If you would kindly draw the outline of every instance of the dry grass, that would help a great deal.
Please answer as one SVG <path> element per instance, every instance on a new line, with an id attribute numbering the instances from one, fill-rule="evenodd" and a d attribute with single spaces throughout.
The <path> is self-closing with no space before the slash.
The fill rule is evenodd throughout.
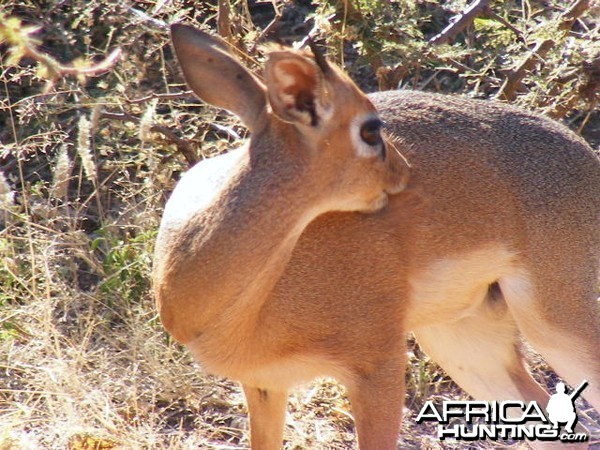
<path id="1" fill-rule="evenodd" d="M 243 398 L 236 384 L 204 374 L 183 349 L 168 338 L 156 317 L 149 282 L 153 241 L 165 201 L 179 175 L 195 158 L 216 154 L 236 144 L 245 131 L 230 117 L 197 104 L 181 84 L 162 23 L 184 19 L 214 27 L 215 2 L 199 2 L 195 9 L 184 1 L 111 2 L 90 1 L 44 2 L 24 0 L 0 7 L 0 25 L 8 25 L 8 17 L 19 17 L 24 24 L 12 23 L 15 42 L 0 44 L 0 358 L 0 449 L 147 449 L 248 448 L 247 422 Z M 462 48 L 439 50 L 429 62 L 415 59 L 425 31 L 432 34 L 444 27 L 439 6 L 400 2 L 396 25 L 405 21 L 409 31 L 401 42 L 376 50 L 392 75 L 404 74 L 403 84 L 490 96 L 500 87 L 500 68 L 480 69 L 494 60 L 490 45 L 472 46 L 473 30 L 468 31 Z M 355 445 L 351 410 L 342 388 L 330 379 L 297 389 L 290 398 L 285 436 L 286 448 L 345 449 Z M 431 426 L 416 426 L 414 418 L 426 399 L 465 399 L 465 394 L 411 343 L 406 412 L 399 448 L 462 448 L 461 444 L 439 443 Z M 354 75 L 364 74 L 363 82 L 376 75 L 363 60 L 373 56 L 372 38 L 359 24 L 387 20 L 386 12 L 363 2 L 362 16 L 345 16 L 348 23 L 324 20 L 335 9 L 327 5 L 316 9 L 317 24 L 331 32 L 332 52 L 344 47 L 341 36 L 351 34 L 361 41 L 360 51 L 347 48 Z M 545 66 L 525 80 L 529 89 L 519 101 L 551 110 L 553 106 L 537 94 L 545 67 L 568 76 L 569 93 L 588 82 L 577 70 L 582 58 L 569 59 L 558 51 Z M 597 143 L 598 115 L 593 99 L 567 97 L 560 98 L 571 107 L 563 116 Z M 588 40 L 591 54 L 598 48 L 598 27 L 591 9 L 570 45 L 576 49 Z M 249 50 L 260 34 L 239 6 L 233 12 L 246 28 L 232 30 Z M 36 54 L 24 52 L 21 59 L 7 52 L 23 44 L 53 58 L 36 63 Z M 537 377 L 551 384 L 553 379 L 547 368 L 537 360 Z M 482 36 L 498 36 L 499 31 L 488 22 L 478 24 Z M 307 11 L 307 6 L 300 5 L 281 19 L 292 22 Z M 115 64 L 103 60 L 117 47 L 124 53 Z M 433 68 L 433 62 L 453 62 L 456 72 Z M 260 15 L 266 6 L 255 6 L 254 21 L 269 21 Z M 41 27 L 39 33 L 26 35 L 24 25 Z M 506 15 L 522 27 L 512 5 Z M 531 21 L 542 23 L 543 15 L 529 11 Z M 519 56 L 516 49 L 502 63 L 508 65 Z M 404 73 L 393 62 L 405 61 Z M 447 4 L 460 9 L 464 1 Z M 261 59 L 256 50 L 251 59 Z M 476 444 L 483 449 L 494 444 Z"/>

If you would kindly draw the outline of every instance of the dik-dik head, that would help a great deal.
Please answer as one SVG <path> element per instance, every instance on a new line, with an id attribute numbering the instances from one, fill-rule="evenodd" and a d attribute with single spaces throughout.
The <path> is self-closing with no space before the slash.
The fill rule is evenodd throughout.
<path id="1" fill-rule="evenodd" d="M 265 65 L 264 82 L 260 81 L 230 55 L 224 41 L 185 25 L 172 25 L 171 30 L 173 44 L 186 81 L 199 98 L 211 104 L 234 112 L 252 132 L 250 151 L 267 151 L 272 158 L 286 159 L 309 175 L 312 190 L 323 195 L 321 210 L 373 211 L 385 206 L 388 193 L 399 192 L 405 185 L 407 178 L 407 165 L 402 157 L 382 133 L 382 123 L 372 103 L 347 76 L 317 53 L 287 49 L 270 52 Z"/>

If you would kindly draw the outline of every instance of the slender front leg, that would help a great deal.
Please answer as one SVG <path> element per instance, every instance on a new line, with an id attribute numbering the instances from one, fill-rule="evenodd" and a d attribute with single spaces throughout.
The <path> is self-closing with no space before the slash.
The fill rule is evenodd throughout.
<path id="1" fill-rule="evenodd" d="M 287 392 L 276 391 L 252 387 L 243 385 L 243 388 L 247 402 L 250 421 L 250 428 L 251 446 L 252 450 L 279 450 L 282 446 L 283 432 L 287 402 Z"/>
<path id="2" fill-rule="evenodd" d="M 351 402 L 359 444 L 360 450 L 395 450 L 401 422 L 405 391 L 405 386 L 404 382 L 406 365 L 404 351 L 401 357 L 391 356 L 392 359 L 385 362 L 370 373 L 361 375 L 355 383 L 348 387 L 348 394 Z"/>

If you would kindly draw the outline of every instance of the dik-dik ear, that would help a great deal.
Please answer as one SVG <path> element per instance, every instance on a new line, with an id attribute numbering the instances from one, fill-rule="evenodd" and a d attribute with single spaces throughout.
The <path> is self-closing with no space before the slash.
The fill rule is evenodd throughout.
<path id="1" fill-rule="evenodd" d="M 265 69 L 265 77 L 267 88 L 267 97 L 274 113 L 284 121 L 301 123 L 305 125 L 316 126 L 320 124 L 322 120 L 327 118 L 332 109 L 328 97 L 323 69 L 312 60 L 300 54 L 290 51 L 277 51 L 269 54 Z"/>
<path id="2" fill-rule="evenodd" d="M 187 25 L 175 24 L 170 26 L 172 42 L 185 79 L 188 85 L 200 99 L 217 107 L 223 108 L 237 115 L 251 131 L 256 128 L 265 116 L 266 99 L 264 86 L 256 78 L 228 53 L 226 43 L 220 39 Z"/>

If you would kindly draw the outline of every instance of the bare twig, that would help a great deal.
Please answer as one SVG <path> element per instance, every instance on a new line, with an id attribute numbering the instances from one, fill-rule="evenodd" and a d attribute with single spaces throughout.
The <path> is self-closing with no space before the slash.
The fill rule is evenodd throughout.
<path id="1" fill-rule="evenodd" d="M 272 31 L 279 23 L 282 17 L 281 9 L 277 7 L 277 2 L 273 0 L 272 4 L 275 15 L 274 19 L 270 22 L 260 34 L 253 45 L 251 50 L 253 54 L 257 50 L 257 45 L 263 41 Z"/>
<path id="2" fill-rule="evenodd" d="M 497 94 L 497 98 L 511 101 L 516 98 L 516 93 L 523 79 L 536 65 L 538 61 L 542 60 L 555 43 L 552 39 L 546 39 L 546 40 L 539 42 L 529 54 L 521 63 L 507 78 Z"/>
<path id="3" fill-rule="evenodd" d="M 475 0 L 472 4 L 467 7 L 463 12 L 453 18 L 448 26 L 438 34 L 429 40 L 429 44 L 436 45 L 447 43 L 454 39 L 462 31 L 473 22 L 474 19 L 480 15 L 482 15 L 488 6 L 490 0 Z"/>
<path id="4" fill-rule="evenodd" d="M 114 50 L 103 60 L 98 63 L 85 67 L 77 67 L 70 65 L 61 64 L 56 60 L 50 56 L 30 47 L 25 47 L 24 56 L 29 57 L 37 61 L 47 69 L 49 81 L 53 82 L 60 77 L 66 75 L 82 75 L 88 77 L 92 77 L 97 76 L 111 69 L 121 56 L 122 52 L 119 48 Z"/>
<path id="5" fill-rule="evenodd" d="M 280 21 L 282 17 L 282 15 L 280 11 L 276 10 L 276 14 L 274 18 L 261 33 L 258 38 L 256 42 L 262 42 L 269 33 L 277 26 Z"/>
<path id="6" fill-rule="evenodd" d="M 151 126 L 151 131 L 160 133 L 175 144 L 179 152 L 183 155 L 187 162 L 190 167 L 198 162 L 198 158 L 196 153 L 192 145 L 187 141 L 177 136 L 172 130 L 165 126 L 157 125 Z"/>
<path id="7" fill-rule="evenodd" d="M 484 15 L 491 18 L 496 21 L 500 23 L 513 32 L 517 37 L 520 42 L 526 42 L 521 31 L 506 20 L 503 17 L 496 13 L 488 6 L 485 9 Z"/>
<path id="8" fill-rule="evenodd" d="M 212 122 L 209 125 L 216 130 L 223 133 L 227 134 L 227 136 L 231 139 L 237 140 L 241 139 L 241 137 L 233 128 L 224 126 L 219 124 L 220 123 Z"/>
<path id="9" fill-rule="evenodd" d="M 152 17 L 145 12 L 137 8 L 129 7 L 129 11 L 139 18 L 144 22 L 162 30 L 168 29 L 168 24 L 162 20 Z"/>
<path id="10" fill-rule="evenodd" d="M 122 52 L 120 48 L 117 48 L 110 53 L 106 58 L 98 63 L 91 65 L 91 66 L 79 68 L 70 66 L 60 65 L 58 67 L 60 74 L 70 74 L 90 76 L 97 76 L 111 69 L 121 56 Z"/>
<path id="11" fill-rule="evenodd" d="M 161 94 L 153 93 L 141 98 L 133 99 L 126 98 L 126 102 L 130 104 L 136 104 L 145 103 L 152 100 L 156 99 L 161 100 L 166 100 L 177 99 L 182 98 L 193 97 L 193 92 L 191 90 L 173 93 L 165 93 Z"/>
<path id="12" fill-rule="evenodd" d="M 128 121 L 135 122 L 139 120 L 139 118 L 127 113 L 118 113 L 106 112 L 102 112 L 100 117 L 113 120 Z"/>
<path id="13" fill-rule="evenodd" d="M 153 132 L 159 133 L 166 137 L 167 139 L 175 144 L 178 150 L 184 157 L 190 167 L 195 164 L 198 160 L 196 153 L 192 145 L 187 141 L 177 136 L 175 132 L 166 126 L 154 125 L 149 129 Z M 121 113 L 103 112 L 100 117 L 115 120 L 135 122 L 139 122 L 140 118 L 128 113 Z"/>

